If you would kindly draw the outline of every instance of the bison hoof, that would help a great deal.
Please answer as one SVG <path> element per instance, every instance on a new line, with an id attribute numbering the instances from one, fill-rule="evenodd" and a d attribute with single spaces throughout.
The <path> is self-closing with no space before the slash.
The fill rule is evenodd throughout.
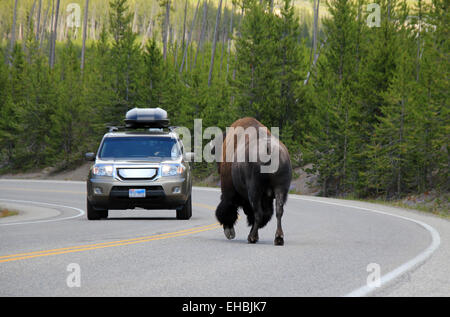
<path id="1" fill-rule="evenodd" d="M 279 246 L 283 246 L 284 245 L 284 241 L 283 237 L 275 237 L 274 244 L 275 245 Z"/>
<path id="2" fill-rule="evenodd" d="M 252 243 L 253 244 L 257 242 L 258 242 L 259 238 L 258 235 L 252 236 L 253 235 L 249 235 L 248 238 L 248 243 Z"/>
<path id="3" fill-rule="evenodd" d="M 226 238 L 230 240 L 235 238 L 235 232 L 234 228 L 224 228 L 224 233 L 226 237 Z"/>

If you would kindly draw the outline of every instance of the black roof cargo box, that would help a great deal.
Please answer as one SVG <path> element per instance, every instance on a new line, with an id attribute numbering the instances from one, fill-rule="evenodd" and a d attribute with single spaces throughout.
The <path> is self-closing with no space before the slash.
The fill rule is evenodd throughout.
<path id="1" fill-rule="evenodd" d="M 167 112 L 160 108 L 133 108 L 126 113 L 125 123 L 127 128 L 167 128 L 169 125 L 169 120 L 167 117 Z"/>

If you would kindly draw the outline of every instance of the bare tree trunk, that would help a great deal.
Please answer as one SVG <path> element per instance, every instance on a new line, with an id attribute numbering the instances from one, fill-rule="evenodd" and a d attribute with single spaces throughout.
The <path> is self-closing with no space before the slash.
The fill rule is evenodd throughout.
<path id="1" fill-rule="evenodd" d="M 135 3 L 135 9 L 133 18 L 132 29 L 133 33 L 137 33 L 137 6 Z"/>
<path id="2" fill-rule="evenodd" d="M 220 79 L 221 71 L 222 71 L 223 59 L 225 45 L 225 41 L 228 35 L 227 31 L 226 18 L 225 14 L 226 12 L 226 8 L 227 0 L 225 0 L 224 11 L 223 27 L 222 34 L 222 43 L 220 59 L 219 72 L 218 76 Z"/>
<path id="3" fill-rule="evenodd" d="M 152 20 L 150 16 L 150 19 L 148 23 L 148 25 L 144 34 L 142 42 L 142 46 L 144 46 L 149 36 L 153 20 Z"/>
<path id="4" fill-rule="evenodd" d="M 26 45 L 25 45 L 27 40 L 30 36 L 30 33 L 32 28 L 32 24 L 34 13 L 35 8 L 36 4 L 36 0 L 34 0 L 33 3 L 28 19 L 28 23 L 26 31 L 26 36 L 25 34 L 24 39 L 22 42 L 22 46 L 24 53 L 26 49 Z"/>
<path id="5" fill-rule="evenodd" d="M 174 66 L 175 70 L 177 68 L 178 56 L 178 42 L 175 42 L 174 55 Z"/>
<path id="6" fill-rule="evenodd" d="M 163 58 L 165 62 L 167 58 L 167 45 L 169 28 L 170 18 L 170 0 L 167 0 L 166 3 L 166 10 L 164 23 L 163 38 Z"/>
<path id="7" fill-rule="evenodd" d="M 51 68 L 52 62 L 53 44 L 54 23 L 55 9 L 55 5 L 54 1 L 56 0 L 52 0 L 52 11 L 51 15 L 50 34 L 50 40 L 49 38 L 50 43 L 49 60 L 49 65 Z"/>
<path id="8" fill-rule="evenodd" d="M 45 12 L 43 24 L 41 33 L 40 34 L 39 45 L 39 49 L 43 48 L 42 47 L 43 40 L 45 36 L 45 34 L 47 27 L 48 15 L 50 8 L 50 4 L 48 4 L 47 9 Z"/>
<path id="9" fill-rule="evenodd" d="M 173 25 L 169 25 L 169 35 L 168 44 L 168 48 L 173 48 L 174 38 L 174 29 Z"/>
<path id="10" fill-rule="evenodd" d="M 237 28 L 237 37 L 240 37 L 241 35 L 241 31 L 242 21 L 244 17 L 244 8 L 242 5 L 239 21 Z M 232 76 L 232 77 L 233 82 L 236 78 L 236 70 L 237 54 L 235 54 L 234 57 L 234 66 Z M 230 97 L 230 103 L 233 104 L 234 102 L 235 97 L 233 93 Z"/>
<path id="11" fill-rule="evenodd" d="M 216 20 L 212 48 L 212 52 L 208 81 L 208 86 L 211 86 L 212 80 L 212 76 L 214 64 L 215 55 L 217 40 L 219 27 L 221 15 L 222 5 L 222 0 L 220 0 L 219 3 L 218 10 L 216 16 Z"/>
<path id="12" fill-rule="evenodd" d="M 314 29 L 313 39 L 314 43 L 313 47 L 315 56 L 317 49 L 317 40 L 318 28 L 319 14 L 320 0 L 317 0 L 317 2 L 315 10 Z"/>
<path id="13" fill-rule="evenodd" d="M 399 135 L 399 141 L 400 147 L 402 147 L 403 139 L 404 120 L 405 112 L 405 98 L 406 97 L 402 96 L 401 105 L 401 117 Z M 401 151 L 400 151 L 398 163 L 399 165 L 397 171 L 397 196 L 400 196 L 401 191 L 402 175 L 401 161 L 402 157 Z"/>
<path id="14" fill-rule="evenodd" d="M 197 15 L 200 2 L 200 0 L 198 0 L 196 8 L 193 19 L 191 25 L 191 27 L 189 31 L 188 38 L 186 46 L 184 46 L 184 50 L 183 55 L 182 62 L 180 66 L 179 72 L 182 73 L 183 67 L 187 58 L 187 51 L 191 42 L 192 33 L 194 28 Z"/>
<path id="15" fill-rule="evenodd" d="M 320 51 L 323 47 L 325 44 L 327 40 L 327 38 L 325 38 L 316 54 L 315 54 L 313 62 L 311 66 L 310 67 L 310 71 L 308 71 L 307 76 L 307 77 L 304 82 L 304 85 L 307 85 L 309 81 L 312 69 L 314 68 L 320 55 Z"/>
<path id="16" fill-rule="evenodd" d="M 55 63 L 55 50 L 57 34 L 58 26 L 59 8 L 60 4 L 60 0 L 57 0 L 56 6 L 55 19 L 53 34 L 52 39 L 52 48 L 51 53 L 50 68 L 53 68 Z"/>
<path id="17" fill-rule="evenodd" d="M 419 27 L 417 37 L 417 46 L 416 65 L 416 81 L 418 82 L 420 78 L 420 60 L 421 42 L 421 38 L 422 14 L 422 1 L 420 0 L 418 0 L 419 12 Z"/>
<path id="18" fill-rule="evenodd" d="M 23 39 L 23 27 L 22 23 L 19 23 L 19 32 L 18 37 L 19 41 L 22 41 Z"/>
<path id="19" fill-rule="evenodd" d="M 85 7 L 85 11 L 83 25 L 83 35 L 82 44 L 81 61 L 80 68 L 81 66 L 81 71 L 83 74 L 85 59 L 85 50 L 87 31 L 87 24 L 88 16 L 89 0 L 86 0 Z"/>
<path id="20" fill-rule="evenodd" d="M 96 38 L 96 27 L 95 12 L 96 14 L 95 10 L 95 6 L 93 12 L 93 13 L 91 17 L 91 37 L 95 42 Z"/>
<path id="21" fill-rule="evenodd" d="M 29 17 L 28 18 L 28 25 L 26 31 L 25 42 L 29 35 L 29 34 L 32 28 L 31 27 L 34 20 L 34 13 L 36 6 L 36 0 L 34 0 L 33 3 L 30 13 Z"/>
<path id="22" fill-rule="evenodd" d="M 17 12 L 18 0 L 15 0 L 15 2 L 13 14 L 13 21 L 11 34 L 10 49 L 10 55 L 11 57 L 14 49 L 15 41 L 15 33 L 17 17 Z M 9 63 L 11 64 L 11 60 Z"/>
<path id="23" fill-rule="evenodd" d="M 230 21 L 230 25 L 228 37 L 227 42 L 227 58 L 226 73 L 228 76 L 229 68 L 229 60 L 231 45 L 231 38 L 233 35 L 233 18 L 235 5 L 233 2 L 232 7 Z M 273 2 L 272 3 L 273 5 Z"/>
<path id="24" fill-rule="evenodd" d="M 186 29 L 186 25 L 187 9 L 188 2 L 187 0 L 185 1 L 184 16 L 183 26 L 182 39 L 182 50 L 184 50 L 185 46 Z"/>
<path id="25" fill-rule="evenodd" d="M 37 18 L 36 34 L 35 37 L 36 41 L 39 41 L 40 30 L 40 26 L 41 14 L 42 0 L 39 0 L 38 10 L 37 17 Z"/>
<path id="26" fill-rule="evenodd" d="M 241 27 L 243 18 L 244 18 L 244 9 L 242 6 L 240 19 L 239 21 L 238 32 L 238 36 L 240 36 Z M 233 72 L 232 79 L 235 80 L 236 74 L 236 67 L 234 67 Z M 235 62 L 237 59 L 237 54 L 235 54 Z M 234 96 L 232 96 L 231 99 L 232 102 L 234 100 Z"/>
<path id="27" fill-rule="evenodd" d="M 310 67 L 312 62 L 315 57 L 317 49 L 317 33 L 318 23 L 318 19 L 320 0 L 314 0 L 313 5 L 314 5 L 313 10 L 314 14 L 313 27 L 313 36 L 311 49 L 310 54 L 310 59 L 309 63 Z"/>
<path id="28" fill-rule="evenodd" d="M 66 19 L 66 17 L 64 13 L 63 12 L 63 16 L 59 18 L 59 27 L 60 31 L 58 36 L 58 40 L 61 41 L 65 41 L 67 38 L 67 23 L 65 23 Z"/>
<path id="29" fill-rule="evenodd" d="M 207 4 L 207 0 L 204 0 L 203 10 L 202 23 L 200 37 L 197 47 L 197 49 L 194 60 L 194 64 L 193 67 L 195 68 L 196 63 L 198 54 L 201 48 L 205 34 L 206 29 L 207 11 L 208 7 Z"/>

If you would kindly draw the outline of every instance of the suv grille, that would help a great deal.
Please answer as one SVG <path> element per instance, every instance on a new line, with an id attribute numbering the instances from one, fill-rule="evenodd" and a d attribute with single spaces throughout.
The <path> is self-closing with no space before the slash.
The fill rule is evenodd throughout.
<path id="1" fill-rule="evenodd" d="M 117 168 L 117 173 L 120 178 L 126 180 L 150 180 L 155 178 L 158 173 L 158 168 Z"/>

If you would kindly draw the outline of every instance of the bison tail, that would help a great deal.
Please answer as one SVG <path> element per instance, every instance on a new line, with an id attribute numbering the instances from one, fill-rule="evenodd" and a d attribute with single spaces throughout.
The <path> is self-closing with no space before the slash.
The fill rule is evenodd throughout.
<path id="1" fill-rule="evenodd" d="M 238 207 L 231 203 L 225 200 L 221 200 L 221 201 L 217 207 L 215 213 L 218 220 L 224 227 L 225 228 L 229 228 L 233 227 L 238 217 Z"/>

